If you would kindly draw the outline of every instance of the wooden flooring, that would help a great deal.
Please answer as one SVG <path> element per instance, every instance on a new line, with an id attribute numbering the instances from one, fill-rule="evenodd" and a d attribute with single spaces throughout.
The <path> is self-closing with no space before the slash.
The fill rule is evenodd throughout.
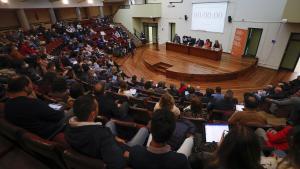
<path id="1" fill-rule="evenodd" d="M 285 71 L 278 71 L 260 67 L 256 67 L 242 76 L 236 79 L 232 80 L 227 80 L 216 82 L 205 82 L 190 80 L 185 83 L 195 86 L 200 86 L 201 90 L 205 90 L 208 86 L 213 88 L 217 86 L 221 86 L 224 90 L 228 89 L 232 89 L 234 92 L 236 97 L 242 102 L 242 97 L 244 92 L 253 91 L 260 89 L 269 84 L 275 84 L 281 81 L 288 81 L 296 78 L 298 74 L 294 73 Z M 161 51 L 157 52 L 154 46 L 147 46 L 145 47 L 138 48 L 136 52 L 134 57 L 130 56 L 121 58 L 113 58 L 122 68 L 125 73 L 130 76 L 135 75 L 139 78 L 143 77 L 147 80 L 152 80 L 155 82 L 164 81 L 168 84 L 174 84 L 179 85 L 181 81 L 175 78 L 170 78 L 166 77 L 163 73 L 160 73 L 156 71 L 151 70 L 147 68 L 144 62 L 144 58 L 148 56 L 145 55 L 152 51 L 155 53 L 159 53 L 164 51 L 164 46 L 160 46 L 160 50 Z"/>
<path id="2" fill-rule="evenodd" d="M 143 57 L 145 63 L 148 68 L 166 75 L 166 77 L 171 78 L 175 78 L 179 80 L 188 81 L 215 81 L 230 80 L 238 78 L 237 77 L 242 75 L 254 67 L 256 63 L 256 59 L 250 58 L 246 58 L 234 57 L 228 54 L 223 54 L 221 60 L 214 60 L 196 56 L 189 55 L 167 50 L 165 50 L 165 45 L 161 45 L 160 51 L 154 50 L 150 48 L 144 50 Z"/>

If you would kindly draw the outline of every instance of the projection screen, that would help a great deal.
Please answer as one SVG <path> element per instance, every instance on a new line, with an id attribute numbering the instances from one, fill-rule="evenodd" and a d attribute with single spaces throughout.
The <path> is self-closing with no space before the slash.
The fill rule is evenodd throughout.
<path id="1" fill-rule="evenodd" d="M 194 30 L 199 30 L 211 32 L 218 32 L 223 33 L 226 14 L 227 8 L 227 2 L 218 2 L 214 3 L 199 3 L 193 4 L 192 15 L 192 20 L 191 29 Z"/>

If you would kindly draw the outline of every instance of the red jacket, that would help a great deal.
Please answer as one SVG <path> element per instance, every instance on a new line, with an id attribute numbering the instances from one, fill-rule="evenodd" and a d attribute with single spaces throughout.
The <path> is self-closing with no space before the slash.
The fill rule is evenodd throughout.
<path id="1" fill-rule="evenodd" d="M 267 146 L 274 148 L 278 150 L 288 150 L 289 147 L 288 142 L 288 136 L 290 132 L 293 128 L 292 126 L 286 126 L 285 128 L 281 130 L 274 134 L 270 132 L 267 132 L 268 142 L 267 141 Z"/>

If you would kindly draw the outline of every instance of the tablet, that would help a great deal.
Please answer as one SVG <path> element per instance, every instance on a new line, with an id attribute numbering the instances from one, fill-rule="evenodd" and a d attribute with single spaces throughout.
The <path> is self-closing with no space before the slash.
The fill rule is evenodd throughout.
<path id="1" fill-rule="evenodd" d="M 136 95 L 137 91 L 136 89 L 130 89 L 130 92 L 133 96 Z"/>
<path id="2" fill-rule="evenodd" d="M 244 111 L 242 110 L 246 107 L 243 105 L 236 105 L 236 111 Z"/>
<path id="3" fill-rule="evenodd" d="M 57 104 L 49 104 L 49 107 L 55 110 L 61 110 L 62 106 L 63 105 Z"/>
<path id="4" fill-rule="evenodd" d="M 228 124 L 205 124 L 205 139 L 207 143 L 218 142 L 216 143 L 220 142 L 221 139 L 224 133 L 227 133 L 229 131 L 229 127 Z"/>

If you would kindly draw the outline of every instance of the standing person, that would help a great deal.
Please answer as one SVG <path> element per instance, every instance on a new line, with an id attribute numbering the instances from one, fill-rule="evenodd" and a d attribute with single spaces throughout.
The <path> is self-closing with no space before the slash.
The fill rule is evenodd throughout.
<path id="1" fill-rule="evenodd" d="M 128 39 L 128 50 L 131 54 L 132 57 L 134 57 L 134 51 L 136 47 L 134 43 L 131 39 Z"/>

